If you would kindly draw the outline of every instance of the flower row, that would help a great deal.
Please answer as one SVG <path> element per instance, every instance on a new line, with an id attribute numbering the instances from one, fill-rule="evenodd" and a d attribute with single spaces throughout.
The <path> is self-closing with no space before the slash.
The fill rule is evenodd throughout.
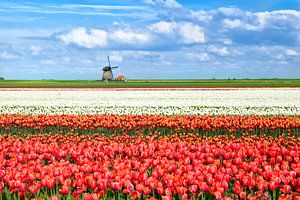
<path id="1" fill-rule="evenodd" d="M 242 89 L 220 90 L 207 90 L 159 91 L 80 91 L 80 96 L 78 91 L 0 91 L 0 113 L 17 114 L 119 114 L 149 114 L 178 115 L 253 115 L 300 115 L 300 89 L 290 89 L 286 88 L 282 89 L 260 89 Z"/>
<path id="2" fill-rule="evenodd" d="M 136 131 L 143 131 L 144 133 L 156 131 L 163 131 L 167 134 L 170 134 L 182 132 L 209 133 L 224 134 L 241 133 L 246 131 L 250 133 L 260 134 L 277 133 L 292 133 L 298 136 L 300 124 L 300 119 L 297 117 L 272 117 L 250 116 L 185 116 L 139 115 L 55 115 L 14 115 L 2 114 L 0 117 L 0 132 L 15 131 L 21 131 L 25 129 L 32 129 L 33 132 L 52 132 L 76 130 L 87 130 L 91 133 L 112 133 L 116 134 L 121 133 L 133 133 Z"/>
<path id="3" fill-rule="evenodd" d="M 147 199 L 209 199 L 213 198 L 220 199 L 299 199 L 300 193 L 300 139 L 293 137 L 261 137 L 244 135 L 240 138 L 220 136 L 200 138 L 192 134 L 161 137 L 156 136 L 140 137 L 124 135 L 107 137 L 97 134 L 89 136 L 80 136 L 76 134 L 58 135 L 28 135 L 24 138 L 7 135 L 0 135 L 0 195 L 6 199 L 19 197 L 27 199 L 41 197 L 55 199 L 69 198 L 100 199 L 135 199 L 140 198 Z"/>
<path id="4" fill-rule="evenodd" d="M 273 106 L 264 107 L 230 106 L 225 107 L 211 106 L 117 106 L 119 105 L 111 106 L 100 105 L 88 106 L 75 106 L 77 105 L 69 106 L 68 105 L 62 106 L 27 106 L 12 105 L 8 106 L 2 106 L 0 109 L 0 113 L 17 114 L 29 114 L 33 115 L 46 114 L 75 114 L 79 115 L 84 114 L 151 114 L 174 115 L 262 115 L 266 116 L 275 115 L 300 115 L 300 108 L 292 106 L 279 107 Z"/>

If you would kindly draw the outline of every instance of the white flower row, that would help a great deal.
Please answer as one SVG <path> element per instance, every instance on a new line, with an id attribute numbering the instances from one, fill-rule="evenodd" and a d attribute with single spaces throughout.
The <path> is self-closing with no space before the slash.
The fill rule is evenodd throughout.
<path id="1" fill-rule="evenodd" d="M 241 89 L 219 90 L 175 90 L 169 91 L 165 90 L 157 91 L 101 91 L 97 90 L 81 91 L 72 90 L 50 91 L 0 91 L 0 113 L 19 114 L 106 114 L 162 114 L 171 115 L 175 114 L 184 115 L 204 115 L 208 114 L 213 115 L 221 114 L 228 115 L 300 115 L 300 89 L 295 88 L 271 89 L 266 89 L 261 88 L 257 89 Z"/>

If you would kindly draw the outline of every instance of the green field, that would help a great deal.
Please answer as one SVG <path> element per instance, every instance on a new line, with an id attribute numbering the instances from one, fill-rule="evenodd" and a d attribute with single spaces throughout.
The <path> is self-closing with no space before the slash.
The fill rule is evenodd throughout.
<path id="1" fill-rule="evenodd" d="M 152 87 L 156 88 L 163 87 L 300 87 L 300 79 L 232 79 L 230 80 L 226 79 L 222 79 L 212 80 L 205 79 L 201 80 L 129 80 L 126 82 L 115 81 L 111 81 L 107 83 L 102 81 L 88 80 L 0 80 L 0 88 L 18 88 L 22 87 L 45 88 L 85 88 L 119 88 Z"/>

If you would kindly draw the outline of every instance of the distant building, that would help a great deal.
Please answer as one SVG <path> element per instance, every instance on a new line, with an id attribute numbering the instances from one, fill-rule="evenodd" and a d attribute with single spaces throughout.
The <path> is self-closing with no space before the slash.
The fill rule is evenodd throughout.
<path id="1" fill-rule="evenodd" d="M 126 81 L 126 79 L 124 75 L 120 75 L 114 80 L 121 81 Z"/>

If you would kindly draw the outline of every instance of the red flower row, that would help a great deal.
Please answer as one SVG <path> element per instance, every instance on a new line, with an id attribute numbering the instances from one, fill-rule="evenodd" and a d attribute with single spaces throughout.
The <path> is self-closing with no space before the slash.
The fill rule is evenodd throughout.
<path id="1" fill-rule="evenodd" d="M 140 129 L 155 130 L 161 128 L 173 129 L 178 131 L 182 130 L 210 132 L 220 132 L 225 131 L 231 133 L 239 131 L 244 131 L 251 132 L 255 130 L 264 131 L 275 131 L 279 129 L 289 132 L 291 131 L 298 132 L 300 125 L 300 119 L 297 117 L 282 117 L 242 116 L 171 116 L 149 115 L 84 115 L 80 116 L 72 115 L 39 115 L 35 116 L 21 115 L 10 115 L 2 114 L 0 117 L 0 126 L 4 129 L 9 130 L 14 127 L 24 127 L 38 130 L 49 127 L 64 127 L 76 130 L 95 130 L 103 128 L 109 130 L 135 130 Z"/>
<path id="2" fill-rule="evenodd" d="M 172 197 L 179 197 L 183 199 L 198 198 L 209 198 L 213 196 L 217 199 L 267 199 L 271 198 L 276 199 L 300 199 L 300 139 L 291 136 L 274 138 L 265 136 L 261 137 L 244 135 L 240 138 L 220 136 L 200 138 L 192 134 L 161 137 L 157 136 L 148 137 L 122 135 L 107 137 L 96 134 L 89 136 L 80 136 L 75 134 L 57 135 L 44 134 L 42 135 L 28 135 L 24 138 L 7 135 L 0 135 L 0 195 L 15 195 L 28 198 L 47 196 L 56 199 L 69 195 L 75 198 L 93 199 L 104 198 L 110 199 L 115 198 L 121 199 L 127 196 L 133 198 L 172 199 Z M 16 123 L 16 119 L 20 120 L 21 116 L 14 116 L 11 122 Z M 94 117 L 96 116 L 82 116 L 77 119 Z M 52 119 L 60 119 L 56 117 L 48 117 Z M 272 118 L 268 121 L 277 121 Z M 31 123 L 40 123 L 35 121 Z"/>

